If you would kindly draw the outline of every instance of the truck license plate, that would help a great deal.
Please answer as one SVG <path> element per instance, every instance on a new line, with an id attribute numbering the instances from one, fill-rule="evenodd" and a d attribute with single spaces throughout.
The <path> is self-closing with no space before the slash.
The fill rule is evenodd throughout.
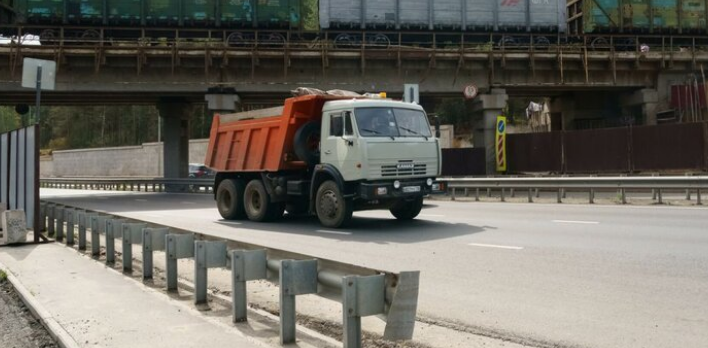
<path id="1" fill-rule="evenodd" d="M 408 187 L 403 187 L 403 192 L 406 193 L 420 192 L 421 190 L 420 186 L 406 186 Z"/>

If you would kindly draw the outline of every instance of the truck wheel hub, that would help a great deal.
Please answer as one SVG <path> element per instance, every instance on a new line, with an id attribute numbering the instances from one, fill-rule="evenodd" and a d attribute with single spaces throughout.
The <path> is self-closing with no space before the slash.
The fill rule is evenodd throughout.
<path id="1" fill-rule="evenodd" d="M 336 215 L 338 208 L 338 201 L 335 193 L 331 191 L 325 191 L 321 199 L 320 206 L 322 213 L 328 217 L 332 217 Z"/>

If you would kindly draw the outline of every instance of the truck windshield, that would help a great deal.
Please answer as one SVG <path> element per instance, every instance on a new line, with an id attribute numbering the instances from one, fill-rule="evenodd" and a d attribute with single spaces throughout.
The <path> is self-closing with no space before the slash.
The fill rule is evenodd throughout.
<path id="1" fill-rule="evenodd" d="M 381 108 L 374 107 L 370 108 L 358 108 L 354 110 L 357 126 L 361 137 L 431 137 L 431 131 L 425 115 L 423 111 L 400 108 Z"/>

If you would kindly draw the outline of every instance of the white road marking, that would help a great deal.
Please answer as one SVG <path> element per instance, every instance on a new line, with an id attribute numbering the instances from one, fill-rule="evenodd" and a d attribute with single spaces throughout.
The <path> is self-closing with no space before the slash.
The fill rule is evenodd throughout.
<path id="1" fill-rule="evenodd" d="M 472 243 L 467 244 L 470 246 L 484 247 L 493 248 L 505 249 L 514 250 L 521 250 L 525 249 L 523 247 L 513 246 L 506 246 L 500 245 L 486 244 Z"/>
<path id="2" fill-rule="evenodd" d="M 351 232 L 339 231 L 320 230 L 316 230 L 315 232 L 328 234 L 345 235 L 351 235 Z"/>
<path id="3" fill-rule="evenodd" d="M 557 223 L 564 223 L 583 224 L 598 224 L 601 222 L 595 221 L 582 221 L 564 220 L 552 220 L 552 222 Z"/>
<path id="4" fill-rule="evenodd" d="M 435 214 L 420 214 L 420 216 L 425 217 L 445 217 L 445 215 Z"/>

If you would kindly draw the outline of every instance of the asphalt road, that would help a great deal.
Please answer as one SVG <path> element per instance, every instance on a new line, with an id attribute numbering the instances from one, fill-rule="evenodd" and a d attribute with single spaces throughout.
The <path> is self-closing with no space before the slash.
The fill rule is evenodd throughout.
<path id="1" fill-rule="evenodd" d="M 106 211 L 135 218 L 256 244 L 392 271 L 421 270 L 419 313 L 422 320 L 473 332 L 538 346 L 583 347 L 707 347 L 708 338 L 708 208 L 653 206 L 609 206 L 429 201 L 417 221 L 398 223 L 386 211 L 356 212 L 352 227 L 342 230 L 322 229 L 315 218 L 288 218 L 278 223 L 264 224 L 221 221 L 211 195 L 123 193 L 92 192 L 42 189 L 42 197 L 70 205 Z"/>

